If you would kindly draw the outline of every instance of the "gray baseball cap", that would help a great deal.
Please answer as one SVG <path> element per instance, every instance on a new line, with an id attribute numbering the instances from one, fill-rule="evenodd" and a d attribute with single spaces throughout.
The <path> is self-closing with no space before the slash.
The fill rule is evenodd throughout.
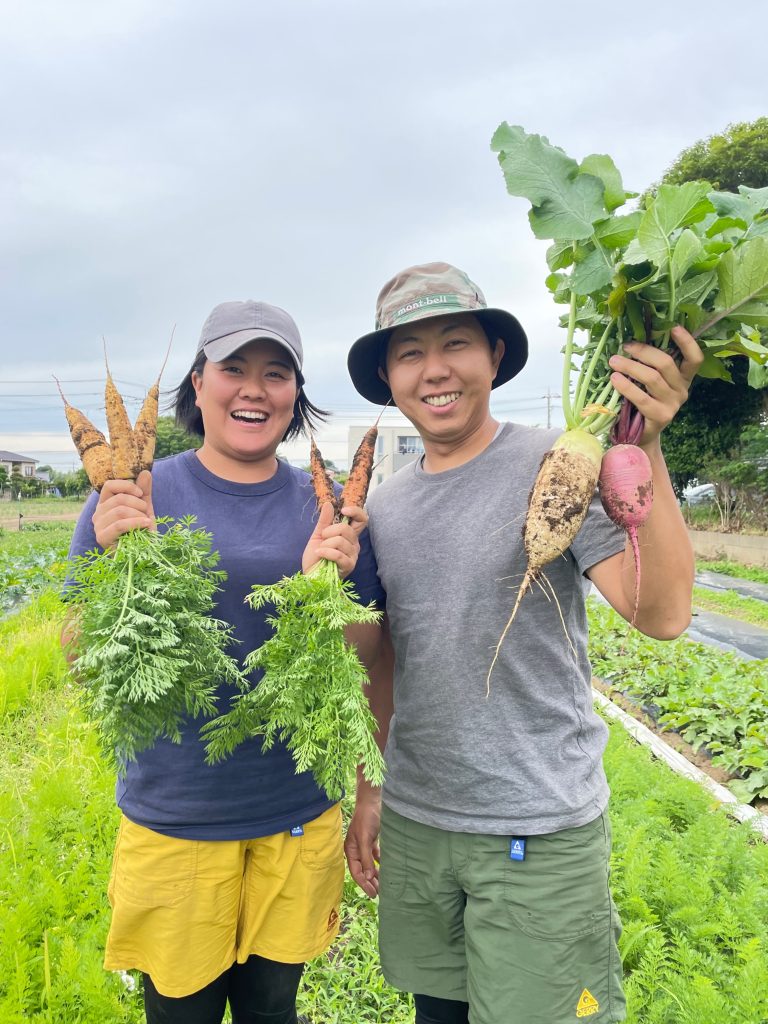
<path id="1" fill-rule="evenodd" d="M 207 359 L 216 362 L 226 359 L 249 341 L 265 339 L 273 340 L 287 350 L 298 370 L 302 370 L 303 350 L 298 328 L 292 317 L 282 308 L 260 301 L 247 300 L 223 302 L 214 308 L 204 323 L 196 354 L 204 353 Z"/>
<path id="2" fill-rule="evenodd" d="M 445 315 L 472 313 L 480 322 L 491 339 L 502 338 L 506 347 L 492 386 L 497 387 L 514 377 L 526 364 L 528 351 L 526 334 L 517 319 L 507 311 L 488 307 L 482 292 L 464 272 L 445 262 L 436 262 L 406 268 L 383 286 L 377 300 L 375 330 L 358 339 L 353 345 L 348 355 L 348 368 L 353 384 L 358 392 L 372 403 L 386 405 L 392 398 L 390 388 L 380 377 L 378 371 L 383 362 L 389 337 L 395 328 L 411 321 Z"/>

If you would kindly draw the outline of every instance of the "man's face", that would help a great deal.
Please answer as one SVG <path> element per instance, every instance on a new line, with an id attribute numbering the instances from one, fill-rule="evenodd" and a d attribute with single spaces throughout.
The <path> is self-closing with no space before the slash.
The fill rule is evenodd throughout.
<path id="1" fill-rule="evenodd" d="M 389 340 L 386 358 L 386 369 L 380 373 L 390 386 L 396 405 L 415 425 L 425 441 L 459 443 L 488 419 L 491 387 L 504 351 L 504 344 L 499 340 L 493 353 L 482 325 L 472 313 L 421 319 L 395 329 Z"/>

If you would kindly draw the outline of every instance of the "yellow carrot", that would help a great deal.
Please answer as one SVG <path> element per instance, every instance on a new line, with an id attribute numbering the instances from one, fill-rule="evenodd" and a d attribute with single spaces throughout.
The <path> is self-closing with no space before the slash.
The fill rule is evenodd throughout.
<path id="1" fill-rule="evenodd" d="M 134 426 L 134 434 L 138 454 L 140 470 L 151 470 L 153 462 L 156 442 L 157 421 L 159 404 L 160 380 L 168 358 L 173 337 L 172 332 L 165 358 L 155 383 L 149 389 Z"/>
<path id="2" fill-rule="evenodd" d="M 65 413 L 71 436 L 90 482 L 96 490 L 100 491 L 104 483 L 111 478 L 112 466 L 112 455 L 110 447 L 103 433 L 95 427 L 85 415 L 69 403 L 63 393 L 58 379 L 54 377 L 65 408 Z"/>
<path id="3" fill-rule="evenodd" d="M 107 375 L 105 393 L 106 416 L 112 452 L 112 479 L 135 479 L 139 471 L 139 457 L 135 437 L 123 401 L 113 381 L 106 358 L 106 344 L 105 347 L 105 360 Z"/>

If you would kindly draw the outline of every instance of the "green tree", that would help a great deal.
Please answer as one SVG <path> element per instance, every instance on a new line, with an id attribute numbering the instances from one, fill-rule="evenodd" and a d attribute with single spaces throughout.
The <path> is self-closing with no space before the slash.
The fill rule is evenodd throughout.
<path id="1" fill-rule="evenodd" d="M 728 461 L 738 444 L 743 430 L 749 424 L 759 424 L 764 400 L 764 393 L 747 385 L 746 380 L 748 369 L 743 359 L 735 359 L 730 367 L 734 383 L 727 383 L 720 380 L 699 378 L 694 381 L 688 401 L 662 435 L 662 446 L 673 485 L 679 496 L 690 481 L 708 482 L 706 466 L 714 461 Z"/>
<path id="2" fill-rule="evenodd" d="M 173 416 L 160 416 L 157 422 L 157 436 L 155 452 L 155 460 L 192 449 L 199 449 L 203 440 L 200 436 L 190 434 L 175 423 Z"/>
<path id="3" fill-rule="evenodd" d="M 768 524 L 768 426 L 764 425 L 749 425 L 743 429 L 736 445 L 728 457 L 710 459 L 705 466 L 708 479 L 715 485 L 715 500 L 720 520 L 720 528 L 724 530 L 739 530 L 745 528 L 764 530 Z"/>
<path id="4" fill-rule="evenodd" d="M 86 473 L 84 469 L 81 468 L 70 472 L 55 472 L 53 476 L 53 482 L 64 497 L 76 497 L 88 494 L 91 490 L 91 486 Z"/>
<path id="5" fill-rule="evenodd" d="M 0 496 L 2 496 L 8 483 L 8 473 L 5 467 L 0 466 Z"/>
<path id="6" fill-rule="evenodd" d="M 10 481 L 11 497 L 16 499 L 22 494 L 24 483 L 24 478 L 17 468 L 11 471 Z"/>
<path id="7" fill-rule="evenodd" d="M 768 185 L 768 117 L 762 117 L 752 122 L 742 122 L 729 125 L 723 132 L 697 142 L 682 152 L 664 175 L 663 182 L 677 184 L 698 179 L 708 180 L 717 190 L 738 192 L 738 186 L 761 187 Z"/>
<path id="8" fill-rule="evenodd" d="M 755 367 L 748 384 L 746 360 L 737 357 L 727 363 L 734 382 L 698 379 L 695 383 L 687 403 L 663 435 L 662 444 L 674 485 L 678 493 L 692 480 L 703 482 L 704 464 L 730 460 L 745 426 L 759 424 L 762 414 L 768 412 L 768 374 Z M 768 186 L 768 116 L 755 121 L 732 124 L 721 133 L 695 143 L 681 153 L 663 177 L 663 183 L 677 184 L 694 180 L 707 180 L 720 191 L 737 191 L 740 185 L 756 188 Z M 756 390 L 755 384 L 761 385 L 763 390 Z"/>

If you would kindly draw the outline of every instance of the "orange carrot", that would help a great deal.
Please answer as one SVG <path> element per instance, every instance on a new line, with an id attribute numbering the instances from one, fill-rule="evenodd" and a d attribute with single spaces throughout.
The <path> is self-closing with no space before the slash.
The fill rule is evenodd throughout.
<path id="1" fill-rule="evenodd" d="M 65 412 L 71 436 L 92 486 L 99 492 L 106 481 L 111 478 L 112 464 L 112 457 L 110 448 L 103 433 L 95 427 L 81 411 L 70 405 L 63 393 L 58 379 L 54 377 L 65 408 Z"/>
<path id="2" fill-rule="evenodd" d="M 135 479 L 139 472 L 139 459 L 136 441 L 123 401 L 114 383 L 107 362 L 106 366 L 107 374 L 105 393 L 106 416 L 112 452 L 112 479 Z M 105 346 L 105 364 L 106 362 L 106 344 Z"/>
<path id="3" fill-rule="evenodd" d="M 315 493 L 319 510 L 327 502 L 332 503 L 337 516 L 339 506 L 333 484 L 326 470 L 324 461 L 313 437 L 312 436 L 310 452 L 310 469 Z"/>
<path id="4" fill-rule="evenodd" d="M 355 454 L 348 477 L 343 489 L 340 502 L 340 507 L 350 506 L 363 507 L 368 491 L 374 462 L 376 441 L 378 434 L 378 427 L 376 423 L 365 433 Z"/>
<path id="5" fill-rule="evenodd" d="M 387 406 L 383 407 L 374 424 L 364 435 L 355 454 L 346 484 L 343 489 L 339 503 L 339 508 L 349 505 L 363 508 L 368 492 L 374 463 L 376 442 L 378 434 L 378 425 Z"/>

